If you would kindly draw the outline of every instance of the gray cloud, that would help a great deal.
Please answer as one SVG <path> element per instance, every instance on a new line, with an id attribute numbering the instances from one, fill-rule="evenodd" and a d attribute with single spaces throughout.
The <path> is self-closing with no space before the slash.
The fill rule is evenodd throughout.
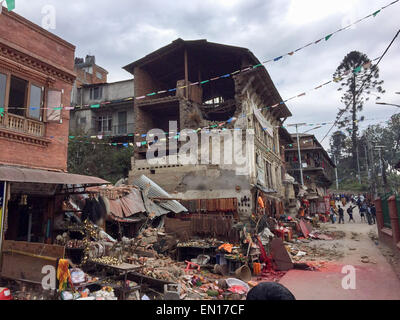
<path id="1" fill-rule="evenodd" d="M 190 1 L 176 0 L 172 1 L 158 0 L 135 1 L 123 0 L 114 1 L 96 0 L 75 1 L 47 0 L 16 0 L 16 12 L 40 25 L 42 19 L 41 8 L 47 4 L 54 5 L 57 13 L 57 28 L 53 32 L 77 46 L 76 56 L 84 56 L 88 53 L 96 55 L 97 63 L 109 71 L 109 81 L 115 81 L 131 78 L 121 67 L 169 43 L 179 37 L 186 39 L 206 39 L 210 41 L 247 47 L 262 61 L 281 55 L 320 38 L 352 21 L 356 20 L 391 2 L 390 0 L 327 0 L 323 1 L 303 0 L 300 5 L 298 0 L 276 0 L 272 1 L 254 0 L 194 0 Z M 400 3 L 350 29 L 333 36 L 329 41 L 322 41 L 319 45 L 311 46 L 290 57 L 265 65 L 283 98 L 288 98 L 329 80 L 338 65 L 346 54 L 353 50 L 363 51 L 371 58 L 379 57 L 399 28 Z M 332 84 L 287 104 L 294 115 L 288 122 L 329 122 L 334 120 L 340 103 L 340 95 L 336 90 L 338 85 Z M 386 95 L 382 100 L 399 104 L 400 96 L 393 93 L 400 91 L 398 81 L 400 66 L 400 39 L 398 39 L 380 66 L 380 74 L 385 83 Z M 365 106 L 364 115 L 368 118 L 388 118 L 399 110 L 394 107 L 379 107 L 372 101 Z M 325 126 L 313 132 L 320 140 L 329 128 Z M 323 145 L 327 146 L 328 140 Z"/>

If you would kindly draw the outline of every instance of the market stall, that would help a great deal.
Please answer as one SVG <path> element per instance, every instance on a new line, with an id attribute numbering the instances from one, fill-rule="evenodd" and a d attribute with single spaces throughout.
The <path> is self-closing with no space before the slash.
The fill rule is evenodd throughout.
<path id="1" fill-rule="evenodd" d="M 55 227 L 55 223 L 58 217 L 66 218 L 66 212 L 63 207 L 63 199 L 72 190 L 78 189 L 82 191 L 88 186 L 107 184 L 107 181 L 93 177 L 25 168 L 0 166 L 0 181 L 5 185 L 1 218 L 0 238 L 2 241 L 0 250 L 1 268 L 1 277 L 21 281 L 40 284 L 43 277 L 42 270 L 43 266 L 48 265 L 56 267 L 58 259 L 65 258 L 65 247 L 58 245 L 56 239 L 58 234 Z"/>

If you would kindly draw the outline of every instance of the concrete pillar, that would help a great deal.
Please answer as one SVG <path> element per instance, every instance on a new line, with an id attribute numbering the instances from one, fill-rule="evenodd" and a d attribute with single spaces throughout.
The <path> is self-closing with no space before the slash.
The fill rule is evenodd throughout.
<path id="1" fill-rule="evenodd" d="M 399 243 L 400 241 L 400 227 L 398 218 L 398 214 L 396 202 L 396 197 L 393 195 L 388 199 L 389 213 L 390 218 L 391 222 L 393 237 L 394 246 L 396 247 L 397 243 Z"/>
<path id="2" fill-rule="evenodd" d="M 379 235 L 380 234 L 382 229 L 384 225 L 383 213 L 382 208 L 382 201 L 379 197 L 375 199 L 376 214 L 377 226 Z"/>

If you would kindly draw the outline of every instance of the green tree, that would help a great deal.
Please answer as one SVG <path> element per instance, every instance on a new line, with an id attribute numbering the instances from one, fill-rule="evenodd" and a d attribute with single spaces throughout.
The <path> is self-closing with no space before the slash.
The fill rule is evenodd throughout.
<path id="1" fill-rule="evenodd" d="M 385 125 L 378 124 L 369 126 L 363 133 L 361 138 L 368 146 L 370 150 L 370 168 L 372 172 L 372 181 L 374 185 L 377 184 L 377 188 L 382 192 L 383 191 L 380 177 L 378 180 L 378 173 L 380 170 L 381 163 L 379 157 L 379 153 L 375 150 L 375 146 L 381 146 L 382 157 L 387 179 L 387 188 L 391 189 L 398 190 L 399 172 L 394 168 L 400 159 L 400 113 L 392 116 Z"/>
<path id="2" fill-rule="evenodd" d="M 379 70 L 377 66 L 371 65 L 371 70 L 361 71 L 361 66 L 371 62 L 367 55 L 357 51 L 353 51 L 346 55 L 334 74 L 335 78 L 340 77 L 344 77 L 350 74 L 341 84 L 339 91 L 345 90 L 345 91 L 340 101 L 346 106 L 343 108 L 339 108 L 339 112 L 337 118 L 339 128 L 345 128 L 351 137 L 352 147 L 352 169 L 357 169 L 357 150 L 358 146 L 357 141 L 359 129 L 358 122 L 364 121 L 364 117 L 360 117 L 359 114 L 363 109 L 365 102 L 369 100 L 369 96 L 375 92 L 382 95 L 385 92 L 382 87 L 383 81 L 379 79 Z M 378 95 L 375 99 L 381 99 Z"/>
<path id="3" fill-rule="evenodd" d="M 332 134 L 332 135 L 330 143 L 330 151 L 332 156 L 338 161 L 342 158 L 344 151 L 346 144 L 345 146 L 346 135 L 341 131 L 337 131 Z"/>
<path id="4" fill-rule="evenodd" d="M 131 158 L 133 155 L 133 147 L 120 145 L 118 146 L 112 145 L 111 140 L 93 140 L 89 138 L 84 138 L 79 137 L 69 140 L 68 155 L 68 171 L 71 173 L 94 176 L 99 177 L 113 183 L 115 183 L 122 178 L 126 178 L 128 176 L 131 166 Z"/>

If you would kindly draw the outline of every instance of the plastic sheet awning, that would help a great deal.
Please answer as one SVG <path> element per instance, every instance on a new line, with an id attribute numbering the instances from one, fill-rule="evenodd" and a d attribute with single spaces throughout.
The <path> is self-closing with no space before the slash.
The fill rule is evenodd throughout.
<path id="1" fill-rule="evenodd" d="M 58 184 L 81 185 L 98 185 L 109 184 L 109 182 L 102 179 L 96 177 L 73 174 L 43 170 L 8 166 L 0 166 L 0 181 L 12 182 L 29 183 L 54 184 Z"/>

